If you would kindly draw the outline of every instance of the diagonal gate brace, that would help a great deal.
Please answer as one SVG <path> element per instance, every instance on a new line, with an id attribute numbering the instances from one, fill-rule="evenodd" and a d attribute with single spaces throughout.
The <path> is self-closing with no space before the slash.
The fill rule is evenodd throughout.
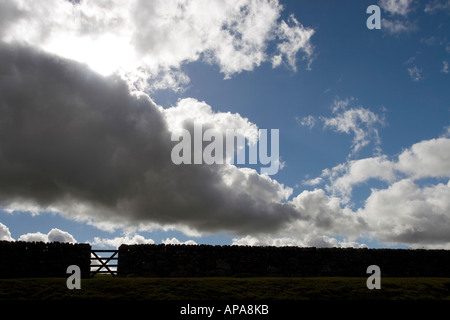
<path id="1" fill-rule="evenodd" d="M 118 250 L 91 250 L 91 252 L 94 257 L 91 257 L 91 267 L 98 267 L 95 271 L 91 271 L 90 278 L 94 277 L 96 274 L 101 273 L 108 273 L 112 275 L 112 276 L 116 276 L 117 275 L 117 271 L 115 270 L 111 270 L 110 267 L 116 267 L 119 265 L 117 264 L 107 264 L 112 260 L 118 260 Z M 101 252 L 104 253 L 111 253 L 112 255 L 108 257 L 103 257 L 96 254 Z M 100 262 L 100 265 L 92 265 L 92 261 L 96 261 Z M 102 270 L 102 269 L 106 269 L 107 270 Z"/>

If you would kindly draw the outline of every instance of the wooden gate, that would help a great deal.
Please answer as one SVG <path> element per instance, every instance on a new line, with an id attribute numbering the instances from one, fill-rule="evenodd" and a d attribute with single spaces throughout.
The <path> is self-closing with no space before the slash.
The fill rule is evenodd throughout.
<path id="1" fill-rule="evenodd" d="M 91 250 L 91 271 L 90 276 L 91 278 L 98 274 L 110 274 L 113 276 L 117 276 L 118 258 L 118 250 Z M 103 256 L 102 253 L 109 253 L 109 256 Z M 110 261 L 115 261 L 115 263 L 110 264 Z M 98 268 L 93 271 L 92 268 Z M 99 264 L 95 262 L 101 263 Z"/>

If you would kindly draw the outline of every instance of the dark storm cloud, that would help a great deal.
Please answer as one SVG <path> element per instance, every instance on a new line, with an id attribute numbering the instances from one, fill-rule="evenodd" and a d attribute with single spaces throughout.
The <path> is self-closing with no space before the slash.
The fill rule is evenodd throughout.
<path id="1" fill-rule="evenodd" d="M 204 232 L 227 231 L 240 234 L 275 231 L 299 216 L 291 204 L 279 202 L 277 194 L 281 187 L 273 181 L 254 172 L 246 172 L 230 166 L 184 165 L 176 166 L 171 161 L 171 150 L 174 144 L 161 110 L 145 95 L 131 95 L 125 82 L 114 76 L 104 78 L 89 70 L 83 65 L 25 47 L 1 44 L 0 52 L 0 205 L 8 209 L 32 207 L 60 212 L 64 216 L 75 219 L 91 219 L 96 223 L 109 223 L 117 227 L 136 226 L 151 223 L 162 225 L 177 225 Z M 224 182 L 224 175 L 231 177 Z"/>

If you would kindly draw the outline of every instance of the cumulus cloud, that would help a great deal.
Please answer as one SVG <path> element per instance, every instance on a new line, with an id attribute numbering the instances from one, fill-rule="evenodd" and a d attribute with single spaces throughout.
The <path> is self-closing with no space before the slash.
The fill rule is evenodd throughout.
<path id="1" fill-rule="evenodd" d="M 17 41 L 24 42 L 56 54 L 85 63 L 106 76 L 116 71 L 140 89 L 146 88 L 150 90 L 169 88 L 180 91 L 189 81 L 189 77 L 181 70 L 184 64 L 200 60 L 218 65 L 226 79 L 243 71 L 250 71 L 276 56 L 279 65 L 284 59 L 292 69 L 297 70 L 296 57 L 301 52 L 309 68 L 313 49 L 309 38 L 315 33 L 312 29 L 304 27 L 292 16 L 286 21 L 279 19 L 283 9 L 277 0 L 258 0 L 254 1 L 240 0 L 225 1 L 215 0 L 186 1 L 182 0 L 172 1 L 159 0 L 155 1 L 134 0 L 130 1 L 109 0 L 72 2 L 68 1 L 52 0 L 40 3 L 15 0 L 2 5 L 2 39 L 9 42 Z M 273 52 L 268 51 L 269 44 L 274 44 L 277 49 Z"/>
<path id="2" fill-rule="evenodd" d="M 232 165 L 174 165 L 171 160 L 172 141 L 167 118 L 180 118 L 175 109 L 166 112 L 154 104 L 146 94 L 131 94 L 126 83 L 116 76 L 101 77 L 81 65 L 22 46 L 3 44 L 0 48 L 0 56 L 2 61 L 0 83 L 0 205 L 9 210 L 14 209 L 57 212 L 68 218 L 110 228 L 157 226 L 196 232 L 226 231 L 241 234 L 279 229 L 291 220 L 301 218 L 291 204 L 285 202 L 293 190 L 266 176 L 259 175 L 254 169 L 238 168 Z M 248 121 L 232 114 L 212 115 L 208 107 L 199 102 L 198 117 L 213 126 L 218 122 L 254 127 Z M 190 128 L 192 121 L 187 115 L 185 121 L 180 121 L 185 128 Z"/>
<path id="3" fill-rule="evenodd" d="M 406 174 L 413 179 L 425 178 L 429 177 L 436 178 L 450 178 L 450 139 L 443 137 L 441 138 L 421 141 L 415 144 L 408 149 L 404 150 L 398 157 L 398 161 L 395 165 L 396 169 Z"/>
<path id="4" fill-rule="evenodd" d="M 345 235 L 350 238 L 355 239 L 359 237 L 361 233 L 366 227 L 365 221 L 355 214 L 351 209 L 344 205 L 341 199 L 337 197 L 327 195 L 324 189 L 316 189 L 312 191 L 306 190 L 302 192 L 292 200 L 293 203 L 298 212 L 308 217 L 307 221 L 298 220 L 290 225 L 290 230 L 285 230 L 294 234 L 304 232 L 308 234 L 325 235 Z"/>
<path id="5" fill-rule="evenodd" d="M 345 204 L 351 197 L 351 193 L 354 187 L 364 183 L 371 179 L 375 179 L 390 184 L 399 180 L 405 177 L 415 180 L 423 178 L 450 178 L 450 139 L 441 136 L 441 138 L 426 140 L 416 143 L 401 152 L 396 159 L 390 159 L 385 155 L 378 156 L 354 160 L 349 160 L 330 169 L 324 169 L 321 176 L 310 180 L 310 181 L 327 182 L 326 189 L 333 194 L 339 196 Z"/>
<path id="6" fill-rule="evenodd" d="M 402 243 L 415 245 L 422 244 L 441 244 L 450 242 L 450 235 L 448 231 L 450 227 L 450 181 L 446 184 L 440 183 L 432 186 L 422 187 L 414 183 L 412 179 L 404 179 L 394 183 L 386 189 L 380 190 L 373 190 L 366 202 L 365 208 L 361 212 L 370 226 L 372 232 L 379 241 L 390 243 Z"/>
<path id="7" fill-rule="evenodd" d="M 97 248 L 119 248 L 123 244 L 131 245 L 138 244 L 155 244 L 155 241 L 138 234 L 131 235 L 126 235 L 121 237 L 107 238 L 94 237 L 94 239 L 91 243 L 91 246 Z M 188 240 L 183 242 L 174 237 L 172 238 L 168 238 L 161 241 L 162 244 L 181 245 L 179 244 L 192 245 L 198 244 L 192 240 Z"/>
<path id="8" fill-rule="evenodd" d="M 326 236 L 308 236 L 303 239 L 294 238 L 290 237 L 284 237 L 276 238 L 268 236 L 259 237 L 247 236 L 242 238 L 234 238 L 232 244 L 242 246 L 274 246 L 283 247 L 288 246 L 311 247 L 338 247 L 345 248 L 349 247 L 356 248 L 365 248 L 368 246 L 352 241 L 340 241 L 335 238 L 330 237 Z"/>
<path id="9" fill-rule="evenodd" d="M 10 241 L 14 241 L 14 240 L 11 235 L 9 228 L 0 222 L 0 240 Z"/>
<path id="10" fill-rule="evenodd" d="M 247 118 L 242 117 L 238 114 L 232 114 L 229 112 L 214 112 L 211 107 L 206 102 L 197 100 L 193 98 L 186 98 L 178 101 L 176 105 L 172 107 L 164 109 L 163 114 L 169 129 L 173 133 L 180 134 L 180 129 L 184 129 L 194 125 L 201 125 L 203 129 L 212 129 L 218 133 L 226 133 L 226 130 L 234 128 L 238 129 L 242 132 L 242 136 L 250 143 L 256 143 L 258 139 L 258 127 Z"/>
<path id="11" fill-rule="evenodd" d="M 162 241 L 163 244 L 170 245 L 197 245 L 197 243 L 196 242 L 192 240 L 188 240 L 183 242 L 179 241 L 177 238 L 173 237 L 172 239 L 168 238 Z"/>
<path id="12" fill-rule="evenodd" d="M 128 245 L 137 244 L 154 244 L 154 241 L 152 239 L 148 239 L 143 236 L 138 234 L 134 234 L 131 238 L 130 234 L 122 237 L 106 238 L 93 237 L 95 239 L 91 242 L 91 246 L 94 247 L 102 248 L 107 247 L 112 247 L 117 248 L 121 246 L 119 245 L 126 244 L 130 244 Z"/>
<path id="13" fill-rule="evenodd" d="M 385 155 L 362 159 L 348 161 L 329 169 L 325 169 L 320 177 L 326 184 L 326 188 L 333 196 L 327 196 L 324 190 L 305 191 L 293 200 L 299 211 L 312 213 L 308 221 L 315 229 L 307 234 L 322 235 L 345 234 L 355 239 L 360 235 L 373 237 L 381 242 L 392 244 L 406 244 L 412 247 L 449 247 L 450 241 L 447 230 L 450 222 L 449 209 L 450 204 L 449 200 L 450 172 L 450 139 L 442 137 L 440 138 L 421 141 L 402 151 L 397 158 L 390 159 Z M 352 190 L 371 179 L 385 182 L 388 186 L 383 189 L 371 189 L 370 194 L 361 207 L 355 211 L 347 206 Z M 420 185 L 420 179 L 437 179 L 424 185 Z M 345 228 L 345 224 L 352 227 L 354 232 Z M 300 231 L 302 222 L 296 222 Z"/>
<path id="14" fill-rule="evenodd" d="M 48 235 L 40 232 L 37 232 L 33 233 L 28 233 L 20 236 L 18 240 L 20 241 L 33 242 L 49 242 L 48 239 Z"/>
<path id="15" fill-rule="evenodd" d="M 20 236 L 18 240 L 18 241 L 37 242 L 60 242 L 75 243 L 77 242 L 71 234 L 69 233 L 56 228 L 51 229 L 47 234 L 44 234 L 40 232 L 32 233 L 28 233 Z"/>
<path id="16" fill-rule="evenodd" d="M 388 160 L 386 156 L 378 156 L 369 158 L 354 160 L 350 160 L 343 164 L 338 165 L 330 169 L 325 169 L 322 174 L 322 178 L 326 178 L 329 182 L 327 189 L 331 192 L 340 196 L 344 202 L 348 202 L 350 200 L 353 187 L 357 185 L 365 182 L 371 179 L 376 179 L 388 182 L 394 182 L 396 175 L 393 163 Z"/>

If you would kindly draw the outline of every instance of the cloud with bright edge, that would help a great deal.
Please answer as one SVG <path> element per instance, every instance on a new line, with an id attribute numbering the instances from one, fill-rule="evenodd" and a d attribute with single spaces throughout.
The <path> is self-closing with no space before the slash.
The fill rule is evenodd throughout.
<path id="1" fill-rule="evenodd" d="M 116 76 L 104 78 L 76 63 L 42 53 L 28 47 L 15 45 L 1 45 L 0 50 L 3 65 L 0 89 L 4 93 L 0 99 L 0 141 L 2 148 L 0 159 L 0 204 L 8 210 L 26 210 L 58 212 L 69 218 L 88 222 L 101 227 L 103 223 L 124 228 L 152 224 L 173 226 L 187 233 L 191 230 L 204 232 L 231 231 L 240 234 L 256 231 L 277 229 L 300 216 L 290 204 L 281 202 L 291 196 L 292 190 L 267 176 L 259 175 L 256 170 L 226 165 L 194 166 L 176 166 L 169 159 L 174 144 L 171 140 L 169 127 L 166 118 L 183 116 L 171 108 L 166 110 L 158 106 L 145 94 L 131 94 L 126 83 Z M 185 113 L 186 119 L 180 122 L 186 129 L 191 128 L 195 119 L 202 119 L 205 124 L 223 131 L 222 126 L 216 126 L 216 121 L 254 128 L 252 124 L 236 114 L 214 114 L 209 106 L 193 99 L 179 102 L 180 109 L 188 102 L 197 116 Z"/>
<path id="2" fill-rule="evenodd" d="M 132 237 L 128 236 L 110 238 L 106 238 L 94 237 L 94 239 L 91 243 L 91 246 L 100 248 L 107 247 L 112 247 L 117 248 L 121 246 L 119 245 L 126 244 L 132 245 L 135 244 L 154 244 L 155 242 L 151 239 L 147 239 L 141 235 L 135 233 Z"/>
<path id="3" fill-rule="evenodd" d="M 443 137 L 435 139 L 420 141 L 398 155 L 397 160 L 391 160 L 385 155 L 378 156 L 354 160 L 349 160 L 330 169 L 324 169 L 321 176 L 310 180 L 318 180 L 318 184 L 328 180 L 327 190 L 343 199 L 349 199 L 353 188 L 371 179 L 376 179 L 391 184 L 405 177 L 414 180 L 425 178 L 450 178 L 450 139 Z"/>
<path id="4" fill-rule="evenodd" d="M 251 71 L 265 62 L 271 61 L 274 68 L 284 62 L 293 69 L 297 71 L 297 58 L 299 51 L 309 68 L 313 58 L 313 47 L 309 40 L 314 33 L 313 29 L 305 27 L 291 15 L 287 21 L 279 19 L 283 9 L 277 0 L 231 0 L 167 1 L 163 0 L 151 1 L 87 0 L 77 3 L 59 0 L 50 0 L 43 3 L 15 0 L 0 4 L 0 11 L 5 12 L 2 24 L 2 39 L 9 43 L 19 41 L 58 55 L 84 63 L 105 76 L 117 72 L 135 88 L 152 90 L 168 88 L 179 91 L 189 83 L 189 77 L 181 70 L 184 64 L 200 60 L 217 65 L 226 79 L 243 71 Z M 269 54 L 266 49 L 270 43 L 275 43 L 277 50 Z"/>
<path id="5" fill-rule="evenodd" d="M 178 239 L 173 237 L 174 238 L 167 238 L 161 242 L 164 244 L 169 245 L 197 245 L 197 243 L 196 242 L 192 240 L 188 240 L 183 242 L 179 241 Z"/>
<path id="6" fill-rule="evenodd" d="M 11 210 L 30 210 L 57 212 L 67 218 L 90 223 L 99 227 L 108 224 L 117 228 L 173 228 L 189 234 L 227 232 L 236 235 L 234 244 L 245 243 L 246 239 L 259 239 L 256 243 L 352 246 L 359 246 L 356 241 L 362 234 L 372 236 L 380 240 L 413 245 L 441 245 L 450 242 L 443 221 L 449 220 L 448 183 L 422 188 L 412 180 L 427 177 L 449 177 L 450 139 L 444 137 L 419 142 L 401 152 L 396 162 L 384 156 L 350 161 L 337 171 L 331 187 L 344 191 L 371 178 L 386 180 L 390 185 L 388 189 L 373 190 L 364 207 L 354 211 L 339 197 L 327 195 L 324 189 L 306 190 L 290 200 L 293 190 L 268 176 L 259 175 L 255 170 L 227 165 L 199 166 L 175 166 L 169 160 L 172 145 L 167 118 L 183 117 L 172 109 L 168 114 L 145 94 L 131 94 L 126 83 L 116 76 L 104 78 L 75 63 L 21 46 L 1 45 L 0 53 L 3 63 L 0 85 L 1 95 L 0 156 L 0 199 L 2 207 Z M 250 121 L 235 114 L 215 114 L 205 103 L 189 99 L 178 104 L 190 103 L 199 114 L 193 118 L 191 113 L 182 123 L 187 129 L 196 118 L 221 130 L 219 119 L 254 129 Z M 49 239 L 52 235 L 32 234 L 21 238 Z M 72 97 L 73 88 L 77 88 L 76 98 Z M 115 245 L 123 239 L 116 242 L 97 241 Z M 337 241 L 335 236 L 344 236 L 343 240 Z M 145 240 L 137 237 L 130 242 Z M 391 215 L 379 214 L 383 210 Z M 414 198 L 406 196 L 410 191 Z"/>
<path id="7" fill-rule="evenodd" d="M 35 242 L 54 242 L 73 243 L 77 243 L 73 236 L 69 233 L 56 228 L 52 228 L 47 234 L 40 233 L 42 232 L 28 233 L 20 236 L 18 240 L 18 241 Z"/>
<path id="8" fill-rule="evenodd" d="M 9 228 L 0 222 L 0 242 L 1 240 L 6 241 L 14 241 L 14 240 L 11 235 Z"/>

